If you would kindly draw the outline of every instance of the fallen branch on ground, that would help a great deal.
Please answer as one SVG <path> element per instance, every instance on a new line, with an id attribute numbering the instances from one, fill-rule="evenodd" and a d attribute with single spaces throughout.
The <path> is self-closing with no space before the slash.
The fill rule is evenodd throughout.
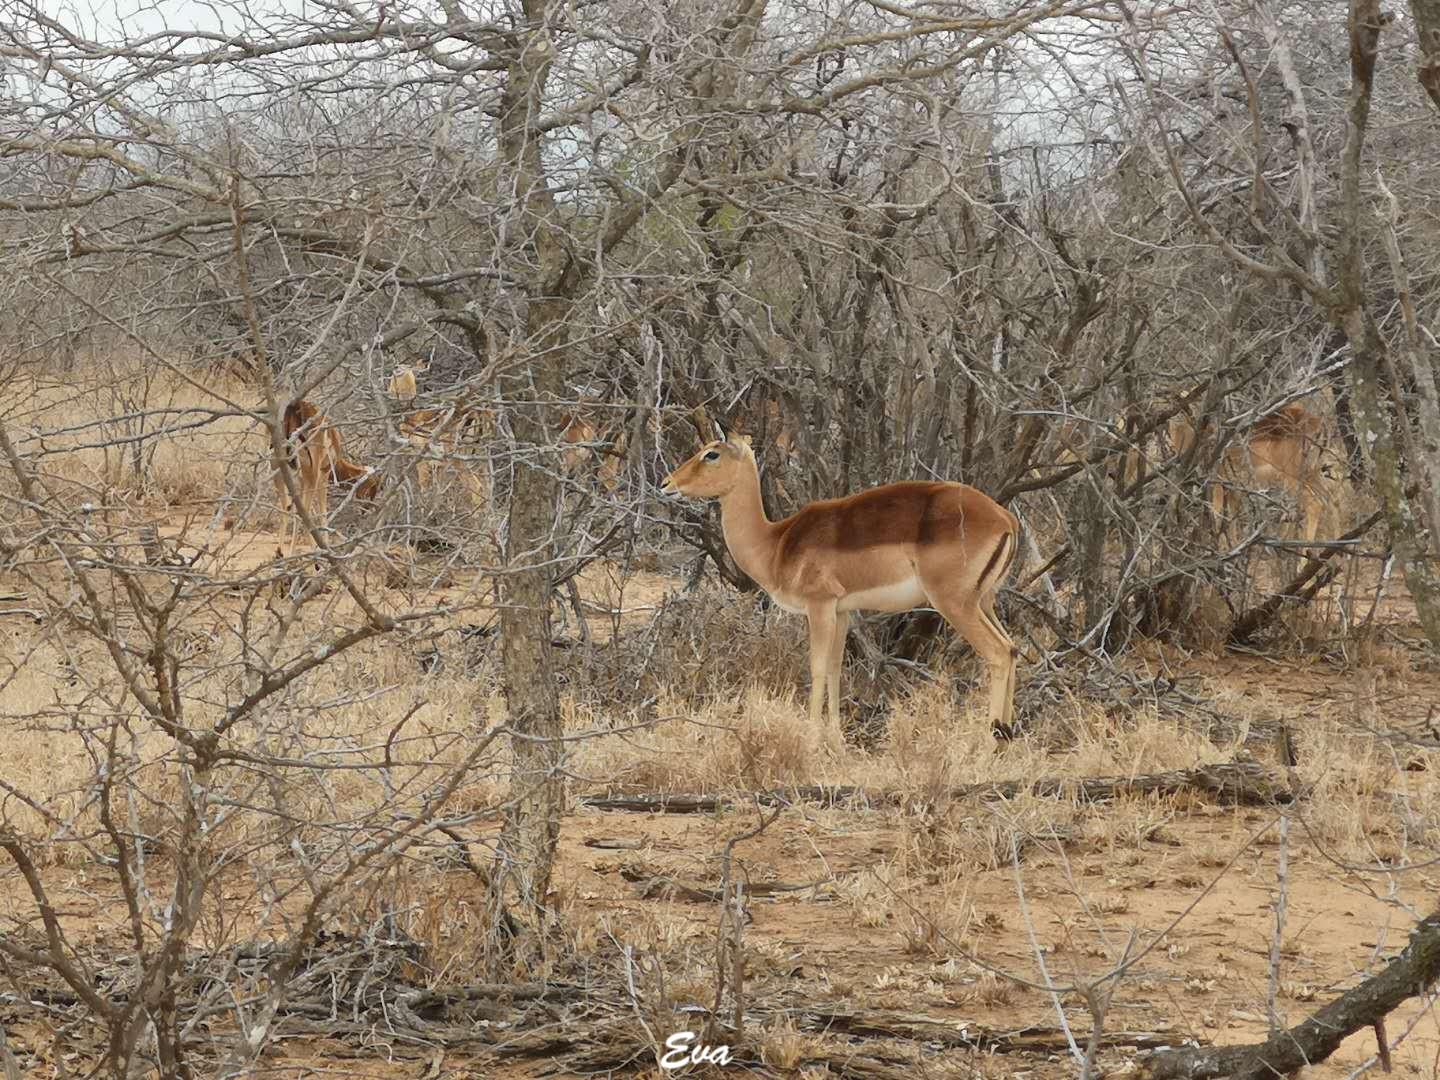
<path id="1" fill-rule="evenodd" d="M 951 1048 L 965 1048 L 989 1054 L 1056 1052 L 1068 1052 L 1069 1044 L 1063 1030 L 1054 1025 L 1035 1025 L 1003 1030 L 923 1014 L 821 1007 L 799 1010 L 791 1015 L 793 1020 L 800 1029 L 861 1037 L 909 1040 Z M 1103 1047 L 1151 1049 L 1167 1045 L 1167 1037 L 1158 1033 L 1115 1031 L 1100 1036 Z"/>
<path id="2" fill-rule="evenodd" d="M 1137 776 L 993 782 L 955 787 L 945 794 L 952 799 L 1011 799 L 1026 793 L 1044 797 L 1071 798 L 1081 802 L 1097 802 L 1135 794 L 1194 792 L 1207 795 L 1223 805 L 1279 805 L 1292 803 L 1294 794 L 1259 764 L 1252 762 L 1227 762 Z M 582 796 L 579 804 L 598 810 L 662 813 L 712 813 L 729 806 L 759 803 L 768 806 L 808 803 L 832 807 L 857 804 L 877 806 L 901 804 L 912 796 L 903 793 L 883 792 L 852 785 L 815 785 L 756 792 L 738 792 L 726 794 L 653 793 L 613 796 Z"/>
<path id="3" fill-rule="evenodd" d="M 1326 1060 L 1350 1034 L 1373 1027 L 1406 1000 L 1419 995 L 1440 976 L 1440 913 L 1433 913 L 1417 925 L 1406 948 L 1380 973 L 1346 992 L 1295 1027 L 1274 1034 L 1263 1043 L 1235 1046 L 1175 1048 L 1156 1051 L 1143 1063 L 1142 1074 L 1148 1080 L 1217 1080 L 1223 1076 L 1243 1080 L 1272 1080 Z"/>
<path id="4" fill-rule="evenodd" d="M 1059 1027 L 1041 1025 L 1002 1029 L 962 1022 L 953 1018 L 883 1010 L 860 1010 L 825 1004 L 797 1009 L 755 1009 L 755 1018 L 765 1027 L 779 1020 L 803 1031 L 843 1036 L 838 1043 L 814 1048 L 805 1060 L 812 1064 L 828 1064 L 836 1075 L 855 1075 L 893 1080 L 916 1075 L 915 1052 L 933 1053 L 934 1048 L 975 1051 L 995 1055 L 1013 1053 L 1058 1053 L 1068 1048 L 1065 1034 Z M 542 1040 L 537 1034 L 522 1035 L 489 1051 L 499 1058 L 516 1059 L 549 1056 L 557 1073 L 593 1075 L 628 1068 L 654 1058 L 655 1048 L 636 1038 L 634 1027 L 622 1021 L 596 1020 L 588 1028 L 574 1026 L 564 1033 L 573 1052 L 560 1057 L 565 1047 L 556 1043 L 557 1035 Z M 1104 1034 L 1102 1046 L 1145 1049 L 1163 1045 L 1166 1037 L 1158 1033 L 1118 1031 Z M 744 1042 L 731 1045 L 734 1065 L 754 1064 Z M 714 1044 L 726 1043 L 723 1030 L 711 1036 Z M 700 1027 L 704 1013 L 698 1011 L 689 1022 Z"/>

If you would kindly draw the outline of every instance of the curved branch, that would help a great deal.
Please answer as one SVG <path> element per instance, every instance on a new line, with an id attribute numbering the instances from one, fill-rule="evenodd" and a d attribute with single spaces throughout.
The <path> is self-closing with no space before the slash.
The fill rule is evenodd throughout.
<path id="1" fill-rule="evenodd" d="M 1380 973 L 1345 993 L 1296 1026 L 1276 1033 L 1264 1042 L 1239 1046 L 1177 1048 L 1157 1051 L 1141 1066 L 1145 1080 L 1210 1080 L 1231 1076 L 1237 1080 L 1272 1080 L 1328 1059 L 1349 1035 L 1373 1026 L 1411 997 L 1420 996 L 1440 975 L 1440 913 L 1433 913 L 1418 924 L 1407 947 Z"/>

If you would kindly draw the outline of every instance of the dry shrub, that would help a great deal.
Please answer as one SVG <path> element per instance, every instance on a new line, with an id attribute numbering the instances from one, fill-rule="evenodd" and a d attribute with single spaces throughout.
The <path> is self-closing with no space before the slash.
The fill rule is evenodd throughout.
<path id="1" fill-rule="evenodd" d="M 377 815 L 388 824 L 396 814 L 419 812 L 435 782 L 468 751 L 474 729 L 504 712 L 492 689 L 461 677 L 425 678 L 404 645 L 377 639 L 340 654 L 227 734 L 225 747 L 254 755 L 257 763 L 273 757 L 289 760 L 286 766 L 224 765 L 226 794 L 234 806 L 210 823 L 209 843 L 252 845 L 251 858 L 264 858 L 256 846 L 305 842 L 336 821 L 352 823 Z M 151 850 L 164 851 L 173 836 L 182 802 L 178 745 L 126 699 L 110 656 L 94 640 L 65 632 L 59 623 L 28 638 L 11 665 L 0 666 L 0 736 L 10 744 L 0 776 L 32 802 L 10 799 L 4 809 L 10 824 L 30 836 L 90 834 L 98 826 L 97 775 L 118 779 L 111 805 L 122 827 L 144 837 Z M 203 731 L 254 687 L 241 642 L 229 622 L 232 609 L 221 603 L 179 617 L 172 639 L 186 696 L 184 723 Z M 478 768 L 468 775 L 455 805 L 478 806 L 491 804 L 502 778 Z M 330 612 L 316 610 L 296 628 L 297 639 L 324 640 Z M 389 766 L 369 771 L 344 767 L 384 745 Z M 40 857 L 66 860 L 68 848 L 56 842 Z M 106 739 L 117 735 L 115 764 L 107 764 Z"/>
<path id="2" fill-rule="evenodd" d="M 1340 644 L 1350 668 L 1382 674 L 1401 682 L 1407 681 L 1415 675 L 1414 652 L 1395 641 L 1389 630 L 1374 623 L 1370 623 L 1357 629 Z"/>
<path id="3" fill-rule="evenodd" d="M 788 1073 L 800 1068 L 807 1060 L 820 1055 L 825 1045 L 825 1036 L 798 1031 L 789 1017 L 783 1017 L 761 1033 L 759 1040 L 759 1047 L 762 1059 L 771 1068 Z"/>
<path id="4" fill-rule="evenodd" d="M 1297 772 L 1308 793 L 1299 815 L 1308 839 L 1321 844 L 1343 860 L 1372 864 L 1406 862 L 1410 844 L 1429 844 L 1440 831 L 1440 779 L 1434 769 L 1413 770 L 1405 768 L 1389 740 L 1341 723 L 1338 719 L 1316 716 L 1297 734 L 1301 747 Z M 1410 757 L 1421 752 L 1406 749 L 1406 762 L 1435 756 Z"/>
<path id="5" fill-rule="evenodd" d="M 1262 643 L 1267 654 L 1278 656 L 1293 656 L 1299 658 L 1340 655 L 1337 648 L 1341 636 L 1334 606 L 1322 597 L 1306 605 L 1286 605 L 1266 628 Z"/>
<path id="6" fill-rule="evenodd" d="M 407 932 L 423 945 L 431 985 L 462 984 L 484 976 L 483 960 L 487 954 L 493 929 L 489 912 L 483 901 L 485 884 L 467 870 L 448 870 L 412 861 L 403 873 L 394 876 L 395 885 L 405 890 L 390 897 L 394 910 L 409 911 Z M 483 863 L 484 853 L 474 852 L 471 857 Z"/>
<path id="7" fill-rule="evenodd" d="M 656 639 L 651 664 L 666 688 L 698 709 L 712 702 L 733 702 L 747 687 L 760 686 L 776 693 L 790 693 L 808 684 L 808 642 L 804 618 L 783 615 L 776 609 L 762 610 L 757 594 L 739 594 L 725 586 L 705 582 L 693 591 L 672 596 L 665 601 L 650 631 Z"/>
<path id="8" fill-rule="evenodd" d="M 751 685 L 729 704 L 714 703 L 701 711 L 688 707 L 684 696 L 667 694 L 656 706 L 659 713 L 667 718 L 639 733 L 588 743 L 577 749 L 577 769 L 582 775 L 607 777 L 613 784 L 626 789 L 648 791 L 708 791 L 734 788 L 757 789 L 818 782 L 824 733 L 810 730 L 804 711 L 792 699 L 775 697 L 761 685 Z M 591 726 L 580 719 L 576 726 L 581 730 Z M 585 717 L 589 708 L 577 710 L 577 718 Z"/>
<path id="9" fill-rule="evenodd" d="M 569 690 L 605 725 L 627 724 L 639 716 L 692 716 L 704 720 L 714 705 L 721 723 L 728 727 L 737 701 L 753 686 L 777 697 L 803 692 L 809 681 L 804 620 L 760 611 L 755 595 L 742 595 L 712 582 L 684 590 L 676 578 L 639 569 L 640 560 L 600 560 L 586 567 L 576 582 L 586 618 L 585 639 L 575 621 L 573 599 L 563 590 L 552 603 L 554 630 L 569 645 L 564 657 Z"/>
<path id="10" fill-rule="evenodd" d="M 933 683 L 918 686 L 897 699 L 890 716 L 891 740 L 867 770 L 881 786 L 893 786 L 930 805 L 954 786 L 1004 780 L 1139 774 L 1186 767 L 1232 757 L 1233 747 L 1217 746 L 1202 734 L 1180 728 L 1174 719 L 1159 717 L 1152 707 L 1109 711 L 1096 702 L 1075 699 L 1066 693 L 1031 724 L 1022 740 L 996 741 L 978 711 L 984 707 L 983 691 L 968 696 L 968 713 L 958 716 L 948 685 Z"/>
<path id="11" fill-rule="evenodd" d="M 1182 619 L 1177 626 L 1183 629 L 1181 640 L 1187 647 L 1210 654 L 1217 654 L 1222 651 L 1233 619 L 1233 614 L 1220 591 L 1209 585 L 1200 585 L 1189 592 Z"/>
<path id="12" fill-rule="evenodd" d="M 900 919 L 900 933 L 906 953 L 939 959 L 965 953 L 974 948 L 971 932 L 975 914 L 968 890 L 960 877 L 956 876 L 941 884 L 926 887 L 923 891 L 923 904 L 906 911 Z"/>
<path id="13" fill-rule="evenodd" d="M 417 460 L 414 454 L 401 448 L 373 455 L 357 441 L 353 451 L 359 460 L 383 473 L 383 482 L 377 506 L 355 506 L 353 527 L 378 530 L 387 536 L 401 538 L 416 551 L 444 562 L 462 561 L 468 565 L 494 565 L 501 562 L 502 514 L 494 500 L 490 461 L 483 453 L 467 448 L 457 456 L 440 460 Z"/>
<path id="14" fill-rule="evenodd" d="M 882 861 L 836 883 L 836 892 L 841 901 L 849 906 L 854 924 L 862 928 L 876 928 L 886 926 L 902 908 L 896 894 L 904 877 L 894 864 Z"/>
<path id="15" fill-rule="evenodd" d="M 602 934 L 611 945 L 621 949 L 628 948 L 660 956 L 672 955 L 686 959 L 695 957 L 694 947 L 698 944 L 708 947 L 713 946 L 713 939 L 706 929 L 695 925 L 686 912 L 675 913 L 647 906 L 625 912 L 623 918 L 613 919 L 606 918 L 602 924 Z"/>
<path id="16" fill-rule="evenodd" d="M 1047 725 L 1019 740 L 997 742 L 983 718 L 984 692 L 970 693 L 960 705 L 947 677 L 918 682 L 891 700 L 888 740 L 872 753 L 847 744 L 837 755 L 826 744 L 828 720 L 813 731 L 800 700 L 805 684 L 775 693 L 765 680 L 742 684 L 725 697 L 697 704 L 696 678 L 705 678 L 700 664 L 678 684 L 661 683 L 656 698 L 633 716 L 661 716 L 638 731 L 624 729 L 610 702 L 596 702 L 593 682 L 581 682 L 572 731 L 619 727 L 622 737 L 576 748 L 578 772 L 628 790 L 681 791 L 770 788 L 794 784 L 861 782 L 868 790 L 900 796 L 904 805 L 943 813 L 955 788 L 1000 780 L 1128 775 L 1182 768 L 1229 759 L 1244 739 L 1218 746 L 1202 733 L 1179 727 L 1174 719 L 1158 717 L 1153 708 L 1125 709 L 1112 714 L 1085 702 L 1069 701 L 1047 712 Z M 955 859 L 993 866 L 994 856 L 956 855 Z M 985 841 L 987 848 L 1005 840 L 1001 829 Z M 1061 825 L 1069 826 L 1068 816 L 1051 814 Z M 658 682 L 670 673 L 662 669 L 652 676 Z M 1039 829 L 1038 823 L 1024 822 L 1020 828 Z M 942 864 L 952 857 L 935 855 Z"/>
<path id="17" fill-rule="evenodd" d="M 0 776 L 28 799 L 6 798 L 3 810 L 7 822 L 24 834 L 50 836 L 54 843 L 37 857 L 62 861 L 85 856 L 60 841 L 60 837 L 91 832 L 99 823 L 92 788 L 96 766 L 97 744 L 111 715 L 106 698 L 95 689 L 114 682 L 110 659 L 86 638 L 71 640 L 53 633 L 21 639 L 17 632 L 17 647 L 0 664 L 0 737 L 6 745 Z M 145 828 L 157 828 L 148 811 L 174 797 L 174 788 L 160 759 L 168 742 L 142 724 L 123 735 L 116 748 L 147 789 L 139 808 L 146 813 Z M 60 827 L 61 821 L 74 823 L 74 829 Z"/>
<path id="18" fill-rule="evenodd" d="M 1084 838 L 1088 849 L 1108 854 L 1118 859 L 1117 865 L 1137 865 L 1148 853 L 1148 845 L 1163 838 L 1165 827 L 1173 822 L 1177 816 L 1173 797 L 1148 794 L 1114 799 L 1103 807 L 1090 809 L 1084 816 Z"/>
<path id="19" fill-rule="evenodd" d="M 898 774 L 904 785 L 903 790 L 930 804 L 941 798 L 952 788 L 975 774 L 974 763 L 993 761 L 996 752 L 994 739 L 988 724 L 977 714 L 955 717 L 953 697 L 946 680 L 918 685 L 893 704 L 889 718 L 890 739 L 881 759 Z"/>
<path id="20" fill-rule="evenodd" d="M 971 799 L 948 800 L 920 814 L 907 815 L 896 825 L 901 834 L 900 863 L 906 875 L 925 880 L 933 886 L 958 880 L 970 874 L 1009 867 L 1016 858 L 1027 862 L 1037 850 L 1049 850 L 1078 836 L 1082 810 L 1075 802 L 1022 794 L 1001 803 Z"/>
<path id="21" fill-rule="evenodd" d="M 1233 748 L 1217 745 L 1201 733 L 1179 727 L 1173 719 L 1161 717 L 1151 708 L 1110 713 L 1093 704 L 1076 703 L 1074 737 L 1061 771 L 1064 776 L 1136 775 L 1190 767 L 1227 760 L 1233 756 Z"/>

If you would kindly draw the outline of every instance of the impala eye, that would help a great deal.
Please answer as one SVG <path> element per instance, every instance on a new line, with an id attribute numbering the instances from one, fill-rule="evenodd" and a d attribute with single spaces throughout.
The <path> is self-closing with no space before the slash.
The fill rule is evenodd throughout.
<path id="1" fill-rule="evenodd" d="M 708 462 L 718 460 L 720 456 L 719 451 L 712 449 L 704 454 L 702 460 Z"/>

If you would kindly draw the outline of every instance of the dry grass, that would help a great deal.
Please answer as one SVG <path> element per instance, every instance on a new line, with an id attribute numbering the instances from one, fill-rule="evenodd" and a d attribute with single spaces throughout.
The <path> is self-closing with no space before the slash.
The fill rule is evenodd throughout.
<path id="1" fill-rule="evenodd" d="M 339 655 L 229 736 L 234 748 L 281 754 L 294 752 L 340 763 L 377 745 L 388 745 L 391 767 L 385 775 L 346 769 L 327 774 L 323 784 L 303 772 L 256 787 L 256 811 L 280 808 L 300 820 L 352 819 L 385 807 L 400 813 L 464 753 L 475 728 L 503 720 L 505 706 L 489 684 L 458 676 L 427 677 L 408 643 L 376 640 Z M 126 734 L 119 751 L 136 772 L 136 789 L 149 800 L 137 810 L 139 826 L 149 835 L 164 836 L 175 809 L 175 744 L 126 699 L 112 659 L 99 642 L 56 623 L 26 638 L 24 651 L 0 666 L 0 732 L 12 742 L 4 764 L 7 777 L 25 778 L 25 789 L 50 808 L 55 818 L 48 826 L 33 807 L 12 806 L 11 821 L 27 830 L 68 832 L 93 827 L 96 808 L 90 788 L 112 722 L 124 720 Z M 226 627 L 237 609 L 221 602 L 189 613 L 193 648 L 177 632 L 170 645 L 183 661 L 177 672 L 186 685 L 186 724 L 200 729 L 210 725 L 254 687 L 254 677 L 242 662 L 246 649 L 263 645 L 261 636 L 242 640 Z M 312 642 L 325 637 L 328 619 L 354 623 L 355 615 L 347 598 L 327 612 L 317 612 L 304 627 Z M 496 777 L 476 773 L 467 784 L 462 803 L 485 806 L 494 796 Z M 248 826 L 265 820 L 259 815 L 233 817 L 231 840 L 248 841 Z"/>
<path id="2" fill-rule="evenodd" d="M 255 490 L 254 469 L 267 448 L 263 434 L 248 418 L 225 414 L 235 407 L 254 407 L 255 391 L 234 382 L 210 380 L 210 392 L 178 379 L 149 361 L 117 358 L 104 367 L 81 369 L 59 381 L 23 371 L 9 380 L 0 394 L 0 409 L 21 453 L 30 454 L 45 479 L 77 498 L 186 509 L 210 502 L 222 491 L 247 499 Z"/>

